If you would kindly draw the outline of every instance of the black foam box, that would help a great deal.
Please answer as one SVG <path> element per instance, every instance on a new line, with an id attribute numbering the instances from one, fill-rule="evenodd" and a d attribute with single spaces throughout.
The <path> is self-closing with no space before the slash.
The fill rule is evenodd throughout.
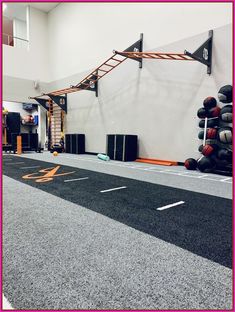
<path id="1" fill-rule="evenodd" d="M 85 152 L 85 135 L 83 134 L 66 134 L 65 137 L 65 149 L 66 153 L 79 154 L 84 154 Z"/>
<path id="2" fill-rule="evenodd" d="M 113 134 L 112 134 L 108 134 L 110 135 L 107 135 L 107 145 L 106 150 L 107 154 L 110 158 L 110 159 L 122 161 L 133 161 L 137 159 L 138 149 L 138 136 L 136 135 Z"/>

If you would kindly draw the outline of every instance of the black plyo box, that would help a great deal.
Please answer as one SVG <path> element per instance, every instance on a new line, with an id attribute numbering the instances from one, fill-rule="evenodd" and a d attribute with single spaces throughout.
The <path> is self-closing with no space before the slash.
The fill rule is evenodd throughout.
<path id="1" fill-rule="evenodd" d="M 138 136 L 136 135 L 113 134 L 112 134 L 108 135 L 107 136 L 107 146 L 106 148 L 107 154 L 110 158 L 110 159 L 122 161 L 133 161 L 137 159 L 138 145 Z"/>
<path id="2" fill-rule="evenodd" d="M 21 122 L 20 113 L 14 112 L 9 112 L 7 115 L 7 120 L 6 118 L 7 126 L 7 141 L 10 145 L 11 141 L 12 143 L 11 138 L 11 134 L 19 134 L 20 132 L 20 124 Z"/>
<path id="3" fill-rule="evenodd" d="M 85 152 L 85 135 L 83 134 L 66 134 L 65 137 L 65 149 L 66 153 L 79 154 L 84 154 Z"/>

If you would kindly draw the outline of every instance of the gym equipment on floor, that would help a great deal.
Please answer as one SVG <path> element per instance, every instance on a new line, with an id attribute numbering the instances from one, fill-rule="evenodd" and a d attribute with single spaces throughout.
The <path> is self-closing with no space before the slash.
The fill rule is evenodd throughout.
<path id="1" fill-rule="evenodd" d="M 209 116 L 208 110 L 203 107 L 202 107 L 198 109 L 197 114 L 198 118 L 202 118 L 203 119 Z"/>
<path id="2" fill-rule="evenodd" d="M 65 137 L 65 151 L 66 153 L 79 154 L 84 154 L 85 152 L 85 134 L 66 134 Z"/>
<path id="3" fill-rule="evenodd" d="M 216 106 L 214 107 L 210 109 L 209 109 L 208 113 L 208 117 L 211 118 L 215 117 L 219 117 L 221 109 L 219 106 Z"/>
<path id="4" fill-rule="evenodd" d="M 231 123 L 233 119 L 233 109 L 232 105 L 226 105 L 221 109 L 220 113 L 220 117 L 222 121 L 226 122 Z"/>
<path id="5" fill-rule="evenodd" d="M 224 148 L 222 148 L 217 151 L 217 155 L 218 159 L 222 160 L 226 160 L 227 161 L 232 162 L 232 158 L 233 154 L 232 151 Z"/>
<path id="6" fill-rule="evenodd" d="M 179 162 L 167 160 L 154 159 L 146 158 L 138 158 L 137 157 L 136 162 L 152 164 L 158 165 L 171 166 L 176 166 L 180 163 Z"/>
<path id="7" fill-rule="evenodd" d="M 217 105 L 217 101 L 214 97 L 208 96 L 210 97 L 205 98 L 203 102 L 203 105 L 205 109 L 209 109 L 215 107 Z"/>
<path id="8" fill-rule="evenodd" d="M 108 134 L 110 135 L 107 135 L 107 140 L 106 153 L 112 160 L 127 161 L 135 161 L 137 158 L 137 152 L 138 136 L 136 135 L 113 134 L 112 134 Z"/>
<path id="9" fill-rule="evenodd" d="M 13 151 L 15 154 L 17 150 L 17 136 L 21 136 L 22 152 L 26 151 L 30 151 L 41 152 L 42 148 L 39 146 L 38 139 L 38 134 L 36 133 L 19 133 L 21 134 L 16 133 L 12 133 L 11 136 L 11 142 L 12 142 L 9 148 L 8 147 L 8 151 Z"/>
<path id="10" fill-rule="evenodd" d="M 220 142 L 228 144 L 231 144 L 232 142 L 232 128 L 228 127 L 224 128 L 220 128 L 218 131 L 218 137 L 220 141 Z"/>
<path id="11" fill-rule="evenodd" d="M 200 158 L 197 163 L 198 167 L 198 169 L 202 172 L 211 172 L 211 170 L 215 167 L 215 163 L 211 158 L 204 156 Z"/>
<path id="12" fill-rule="evenodd" d="M 54 144 L 50 150 L 51 153 L 55 153 L 54 152 L 58 153 L 62 153 L 64 150 L 63 151 L 63 146 L 60 144 L 55 144 L 55 146 Z"/>
<path id="13" fill-rule="evenodd" d="M 213 154 L 216 150 L 216 149 L 215 145 L 214 145 L 207 144 L 203 146 L 202 151 L 201 151 L 203 155 L 208 157 L 209 156 Z"/>
<path id="14" fill-rule="evenodd" d="M 19 134 L 19 136 L 17 136 L 17 154 L 20 155 L 22 154 L 22 138 Z"/>
<path id="15" fill-rule="evenodd" d="M 233 92 L 232 90 L 232 86 L 230 85 L 226 85 L 224 86 L 219 89 L 218 96 L 220 102 L 225 103 L 231 103 L 232 101 L 232 95 L 233 97 L 232 92 Z"/>
<path id="16" fill-rule="evenodd" d="M 208 128 L 206 131 L 206 139 L 215 139 L 217 135 L 217 130 L 214 128 Z M 204 137 L 205 131 L 203 130 L 199 132 L 198 137 L 200 139 L 204 139 Z"/>
<path id="17" fill-rule="evenodd" d="M 7 140 L 8 144 L 12 144 L 11 138 L 12 140 L 12 134 L 20 134 L 21 129 L 21 120 L 20 113 L 14 112 L 8 112 L 6 119 L 7 129 Z"/>
<path id="18" fill-rule="evenodd" d="M 189 158 L 185 160 L 184 165 L 186 168 L 186 169 L 191 170 L 196 170 L 197 168 L 198 163 L 197 162 L 196 160 L 192 158 Z"/>
<path id="19" fill-rule="evenodd" d="M 8 112 L 7 110 L 3 108 L 2 113 L 2 136 L 3 134 L 2 139 L 2 145 L 5 146 L 8 144 L 7 141 L 7 116 Z"/>
<path id="20" fill-rule="evenodd" d="M 110 159 L 111 158 L 107 155 L 99 153 L 97 156 L 98 158 L 105 161 L 109 161 Z"/>
<path id="21" fill-rule="evenodd" d="M 212 119 L 208 119 L 207 122 L 207 127 L 209 128 L 213 128 L 219 125 L 219 118 L 210 118 Z M 205 128 L 205 120 L 203 119 L 202 118 L 199 122 L 199 127 L 201 128 Z"/>

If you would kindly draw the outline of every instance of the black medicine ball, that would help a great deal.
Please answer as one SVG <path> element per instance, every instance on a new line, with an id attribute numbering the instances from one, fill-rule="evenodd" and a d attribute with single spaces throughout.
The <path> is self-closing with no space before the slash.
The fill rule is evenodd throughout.
<path id="1" fill-rule="evenodd" d="M 203 107 L 201 108 L 199 108 L 197 112 L 198 119 L 199 118 L 204 118 L 208 117 L 208 113 L 207 110 Z"/>
<path id="2" fill-rule="evenodd" d="M 218 97 L 220 102 L 225 103 L 231 103 L 232 101 L 232 86 L 230 85 L 226 85 L 222 87 L 221 87 L 218 93 Z"/>
<path id="3" fill-rule="evenodd" d="M 204 137 L 204 131 L 200 131 L 198 134 L 198 138 L 202 140 Z"/>
<path id="4" fill-rule="evenodd" d="M 196 170 L 197 166 L 197 162 L 196 160 L 192 158 L 189 158 L 185 160 L 184 165 L 188 170 Z"/>
<path id="5" fill-rule="evenodd" d="M 205 109 L 209 109 L 215 107 L 217 104 L 217 102 L 215 98 L 210 96 L 211 97 L 207 97 L 203 102 L 203 105 Z"/>
<path id="6" fill-rule="evenodd" d="M 231 144 L 232 142 L 232 129 L 228 127 L 224 128 L 220 128 L 218 132 L 218 137 L 220 141 L 221 142 L 227 144 Z"/>
<path id="7" fill-rule="evenodd" d="M 214 166 L 215 165 L 213 160 L 208 157 L 205 156 L 201 158 L 198 161 L 198 169 L 202 172 L 208 172 L 212 170 Z"/>
<path id="8" fill-rule="evenodd" d="M 221 148 L 223 149 L 219 149 L 217 153 L 217 155 L 218 159 L 223 160 L 230 161 L 231 163 L 232 159 L 232 151 L 228 150 L 229 149 Z"/>
<path id="9" fill-rule="evenodd" d="M 226 105 L 221 109 L 220 114 L 221 121 L 222 120 L 226 122 L 232 122 L 233 116 L 233 110 L 232 105 Z"/>
<path id="10" fill-rule="evenodd" d="M 198 151 L 201 153 L 203 149 L 203 145 L 201 145 L 198 147 Z"/>
<path id="11" fill-rule="evenodd" d="M 207 122 L 207 127 L 209 128 L 213 128 L 217 126 L 218 126 L 219 122 L 219 119 L 218 118 L 214 118 L 212 119 L 208 119 Z M 200 128 L 204 128 L 205 126 L 205 119 L 204 121 L 203 119 L 199 121 L 199 126 Z"/>

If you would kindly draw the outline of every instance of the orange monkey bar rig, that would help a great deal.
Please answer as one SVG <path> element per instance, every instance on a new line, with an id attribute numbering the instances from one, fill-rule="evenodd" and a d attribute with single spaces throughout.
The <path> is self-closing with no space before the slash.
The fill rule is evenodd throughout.
<path id="1" fill-rule="evenodd" d="M 211 72 L 212 58 L 212 48 L 213 30 L 210 30 L 208 39 L 193 53 L 191 53 L 186 50 L 182 53 L 175 53 L 153 52 L 143 52 L 143 34 L 140 35 L 140 39 L 133 44 L 125 50 L 121 52 L 115 50 L 113 51 L 114 55 L 112 56 L 95 69 L 93 71 L 77 84 L 64 89 L 57 90 L 46 94 L 45 93 L 40 96 L 33 97 L 29 97 L 30 99 L 34 99 L 41 105 L 46 109 L 49 110 L 48 100 L 51 99 L 67 113 L 67 94 L 83 90 L 93 91 L 98 97 L 98 81 L 114 69 L 121 64 L 128 58 L 139 62 L 139 67 L 142 68 L 143 59 L 171 60 L 190 61 L 197 61 L 207 66 L 207 72 L 210 76 Z M 46 99 L 42 98 L 46 96 Z"/>

